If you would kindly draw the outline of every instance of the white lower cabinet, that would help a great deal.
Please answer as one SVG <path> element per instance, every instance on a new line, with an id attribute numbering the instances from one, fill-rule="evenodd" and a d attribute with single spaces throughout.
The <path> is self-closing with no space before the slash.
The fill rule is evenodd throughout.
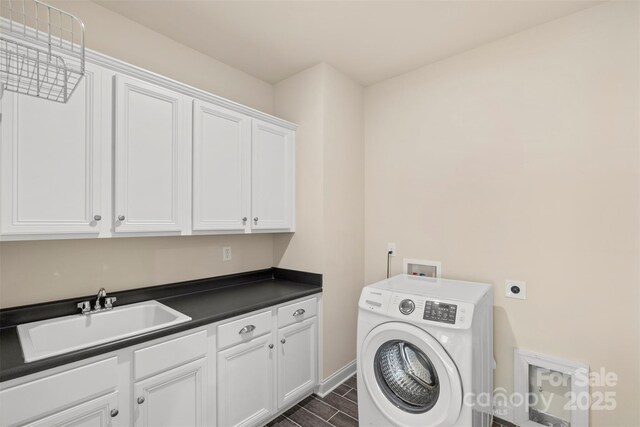
<path id="1" fill-rule="evenodd" d="M 313 297 L 273 307 L 109 353 L 89 361 L 80 361 L 16 379 L 0 383 L 0 427 L 35 426 L 120 427 L 216 427 L 258 427 L 312 392 L 318 382 L 318 342 L 317 297 Z"/>
<path id="2" fill-rule="evenodd" d="M 206 359 L 200 359 L 134 384 L 134 426 L 139 427 L 150 427 L 201 426 L 205 425 L 203 406 L 205 391 L 204 373 L 206 365 Z"/>
<path id="3" fill-rule="evenodd" d="M 219 331 L 229 331 L 228 325 L 239 334 L 246 334 L 246 341 L 218 353 L 218 379 L 217 383 L 218 403 L 218 426 L 230 427 L 249 426 L 256 426 L 278 412 L 294 404 L 312 392 L 318 382 L 318 346 L 316 309 L 317 300 L 313 298 L 280 308 L 273 320 L 271 330 L 268 334 L 252 338 L 251 333 L 261 333 L 259 315 L 251 315 L 219 326 L 218 346 L 224 347 L 229 341 L 225 333 Z M 313 316 L 293 315 L 296 310 L 305 314 L 304 306 Z M 289 324 L 291 325 L 277 329 L 278 324 Z"/>
<path id="4" fill-rule="evenodd" d="M 275 363 L 272 335 L 268 334 L 218 353 L 218 425 L 228 427 L 256 425 L 260 420 L 265 420 L 275 412 L 273 394 Z"/>
<path id="5" fill-rule="evenodd" d="M 40 420 L 27 424 L 26 427 L 116 427 L 118 424 L 118 393 L 114 392 L 109 394 L 89 401 L 52 415 Z"/>
<path id="6" fill-rule="evenodd" d="M 278 335 L 279 350 L 278 355 L 278 404 L 280 408 L 296 402 L 307 394 L 317 383 L 317 319 L 314 317 L 301 322 L 279 330 Z"/>
<path id="7" fill-rule="evenodd" d="M 48 425 L 110 425 L 109 420 L 98 414 L 107 414 L 111 417 L 118 417 L 117 397 L 118 385 L 117 364 L 117 357 L 110 357 L 106 359 L 71 368 L 67 366 L 56 369 L 53 373 L 35 378 L 24 378 L 17 384 L 0 384 L 0 427 L 31 425 L 43 426 Z M 105 399 L 96 399 L 103 395 Z M 116 412 L 111 413 L 115 408 Z"/>

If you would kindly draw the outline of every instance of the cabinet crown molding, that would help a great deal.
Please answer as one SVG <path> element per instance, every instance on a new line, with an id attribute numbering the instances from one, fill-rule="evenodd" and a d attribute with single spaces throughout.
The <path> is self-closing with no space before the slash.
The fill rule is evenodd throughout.
<path id="1" fill-rule="evenodd" d="M 255 118 L 262 120 L 293 131 L 297 130 L 298 125 L 280 118 L 211 93 L 161 75 L 92 50 L 87 49 L 86 54 L 86 61 L 103 67 L 113 71 L 131 76 L 172 90 L 187 96 L 225 107 L 249 116 Z"/>
<path id="2" fill-rule="evenodd" d="M 87 48 L 85 52 L 85 61 L 106 68 L 110 70 L 153 83 L 191 97 L 219 105 L 242 113 L 252 117 L 266 121 L 290 130 L 296 130 L 298 125 L 288 121 L 228 99 L 159 74 Z M 30 40 L 35 37 L 36 30 L 30 27 L 25 28 L 14 22 L 13 27 L 20 26 L 15 32 L 24 32 L 24 38 L 14 34 L 3 34 L 3 37 L 33 46 Z M 4 17 L 0 17 L 0 26 L 8 24 L 9 20 Z M 52 38 L 54 45 L 57 38 Z"/>

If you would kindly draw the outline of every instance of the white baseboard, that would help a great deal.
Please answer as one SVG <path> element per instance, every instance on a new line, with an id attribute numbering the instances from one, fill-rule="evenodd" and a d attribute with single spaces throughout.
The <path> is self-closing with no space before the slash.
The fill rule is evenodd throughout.
<path id="1" fill-rule="evenodd" d="M 357 370 L 356 359 L 335 372 L 319 384 L 316 390 L 316 394 L 321 397 L 325 397 L 327 395 L 346 380 L 355 374 Z"/>

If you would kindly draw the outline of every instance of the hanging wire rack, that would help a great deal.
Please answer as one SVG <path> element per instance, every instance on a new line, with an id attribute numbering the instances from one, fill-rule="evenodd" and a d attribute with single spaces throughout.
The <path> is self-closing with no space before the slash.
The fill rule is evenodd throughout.
<path id="1" fill-rule="evenodd" d="M 76 17 L 64 11 L 36 0 L 0 0 L 0 98 L 3 90 L 15 92 L 63 103 L 67 102 L 84 74 L 85 66 L 84 23 Z"/>

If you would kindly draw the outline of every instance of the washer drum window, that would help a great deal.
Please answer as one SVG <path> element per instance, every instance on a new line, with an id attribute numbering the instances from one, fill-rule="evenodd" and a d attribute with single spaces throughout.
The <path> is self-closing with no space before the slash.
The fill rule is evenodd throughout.
<path id="1" fill-rule="evenodd" d="M 429 411 L 438 400 L 440 389 L 438 376 L 433 365 L 427 356 L 420 349 L 407 342 L 398 340 L 386 341 L 377 351 L 374 361 L 374 369 L 377 381 L 384 394 L 395 406 L 409 413 L 423 413 Z"/>

